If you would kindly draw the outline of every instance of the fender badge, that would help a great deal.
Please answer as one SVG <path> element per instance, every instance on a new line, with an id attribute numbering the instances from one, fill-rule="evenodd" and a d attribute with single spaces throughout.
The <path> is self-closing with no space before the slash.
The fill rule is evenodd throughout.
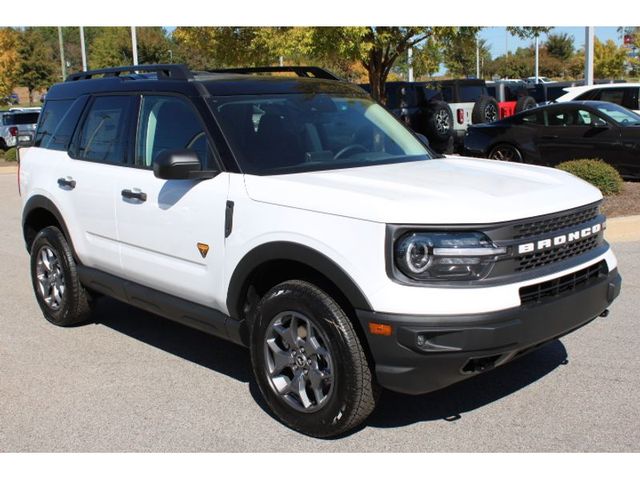
<path id="1" fill-rule="evenodd" d="M 198 242 L 197 245 L 197 247 L 203 259 L 204 258 L 207 256 L 209 250 L 209 246 L 206 244 Z"/>

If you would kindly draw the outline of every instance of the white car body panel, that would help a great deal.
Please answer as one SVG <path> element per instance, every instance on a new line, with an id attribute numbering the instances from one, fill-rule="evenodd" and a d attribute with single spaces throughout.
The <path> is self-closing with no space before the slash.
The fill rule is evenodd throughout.
<path id="1" fill-rule="evenodd" d="M 443 159 L 309 173 L 261 177 L 246 175 L 246 183 L 249 196 L 256 201 L 384 223 L 435 224 L 458 224 L 491 223 L 535 216 L 568 209 L 597 201 L 603 197 L 596 188 L 564 172 L 554 169 L 488 160 L 459 157 Z"/>
<path id="2" fill-rule="evenodd" d="M 66 152 L 43 149 L 34 147 L 21 152 L 21 188 L 24 204 L 34 194 L 42 195 L 52 201 L 63 215 L 76 252 L 86 266 L 97 268 L 115 275 L 122 275 L 116 223 L 113 190 L 115 181 L 121 174 L 121 167 L 111 165 L 73 160 Z M 60 178 L 76 180 L 76 187 L 71 190 L 60 187 L 56 182 Z"/>
<path id="3" fill-rule="evenodd" d="M 221 310 L 224 306 L 226 297 L 222 291 L 222 284 L 224 256 L 224 213 L 228 192 L 229 174 L 223 173 L 208 181 L 184 180 L 163 180 L 155 177 L 152 170 L 122 167 L 128 170 L 116 183 L 114 192 L 118 233 L 124 277 L 137 283 L 204 305 Z M 125 189 L 138 190 L 147 194 L 146 202 L 123 198 L 120 192 Z M 198 243 L 209 245 L 209 250 L 204 257 L 200 254 Z"/>

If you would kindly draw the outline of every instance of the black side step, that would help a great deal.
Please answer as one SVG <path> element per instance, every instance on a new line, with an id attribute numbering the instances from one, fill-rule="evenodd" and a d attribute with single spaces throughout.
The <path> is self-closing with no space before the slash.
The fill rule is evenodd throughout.
<path id="1" fill-rule="evenodd" d="M 86 266 L 78 265 L 78 271 L 81 283 L 88 288 L 136 307 L 206 333 L 214 335 L 246 347 L 248 346 L 248 332 L 244 321 L 233 319 L 217 310 L 156 290 Z"/>

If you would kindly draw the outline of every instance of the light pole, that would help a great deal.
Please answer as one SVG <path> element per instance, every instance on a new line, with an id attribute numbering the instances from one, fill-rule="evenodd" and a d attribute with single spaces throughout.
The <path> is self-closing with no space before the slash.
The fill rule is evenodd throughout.
<path id="1" fill-rule="evenodd" d="M 66 78 L 66 66 L 64 54 L 63 40 L 62 31 L 62 27 L 57 27 L 58 29 L 58 35 L 60 54 L 61 66 L 62 80 L 64 81 Z"/>
<path id="2" fill-rule="evenodd" d="M 87 66 L 86 51 L 85 44 L 84 27 L 80 26 L 79 29 L 80 33 L 81 51 L 82 61 L 83 71 L 87 71 Z"/>
<path id="3" fill-rule="evenodd" d="M 480 50 L 479 41 L 476 35 L 476 78 L 479 79 L 480 77 Z"/>
<path id="4" fill-rule="evenodd" d="M 535 35 L 535 84 L 538 84 L 539 78 L 539 35 Z"/>
<path id="5" fill-rule="evenodd" d="M 594 82 L 594 71 L 593 67 L 594 47 L 594 27 L 585 27 L 585 85 L 592 85 Z"/>
<path id="6" fill-rule="evenodd" d="M 138 65 L 138 57 L 137 44 L 136 27 L 131 27 L 132 50 L 133 54 L 133 63 L 134 65 Z"/>
<path id="7" fill-rule="evenodd" d="M 412 48 L 408 48 L 408 67 L 409 65 L 408 72 L 408 79 L 409 83 L 414 81 L 413 60 L 413 53 Z"/>

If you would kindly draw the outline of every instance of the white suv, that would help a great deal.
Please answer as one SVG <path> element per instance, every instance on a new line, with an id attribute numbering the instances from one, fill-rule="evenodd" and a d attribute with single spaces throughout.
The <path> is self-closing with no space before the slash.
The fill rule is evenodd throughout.
<path id="1" fill-rule="evenodd" d="M 562 102 L 578 100 L 593 100 L 611 102 L 627 108 L 640 114 L 640 83 L 613 83 L 611 84 L 603 84 L 587 85 L 564 88 L 565 94 L 556 99 L 557 102 Z"/>
<path id="2" fill-rule="evenodd" d="M 605 312 L 621 288 L 615 258 L 603 236 L 605 220 L 599 210 L 601 192 L 563 171 L 487 160 L 439 157 L 361 89 L 314 67 L 266 68 L 195 74 L 178 65 L 128 67 L 79 73 L 50 89 L 33 145 L 24 137 L 19 183 L 23 201 L 23 226 L 35 294 L 46 319 L 61 327 L 85 321 L 99 295 L 107 295 L 190 326 L 249 347 L 256 381 L 273 413 L 289 427 L 316 437 L 336 436 L 355 427 L 371 414 L 381 387 L 412 394 L 433 391 L 505 363 L 583 325 Z M 300 77 L 254 76 L 252 72 L 292 70 Z"/>

